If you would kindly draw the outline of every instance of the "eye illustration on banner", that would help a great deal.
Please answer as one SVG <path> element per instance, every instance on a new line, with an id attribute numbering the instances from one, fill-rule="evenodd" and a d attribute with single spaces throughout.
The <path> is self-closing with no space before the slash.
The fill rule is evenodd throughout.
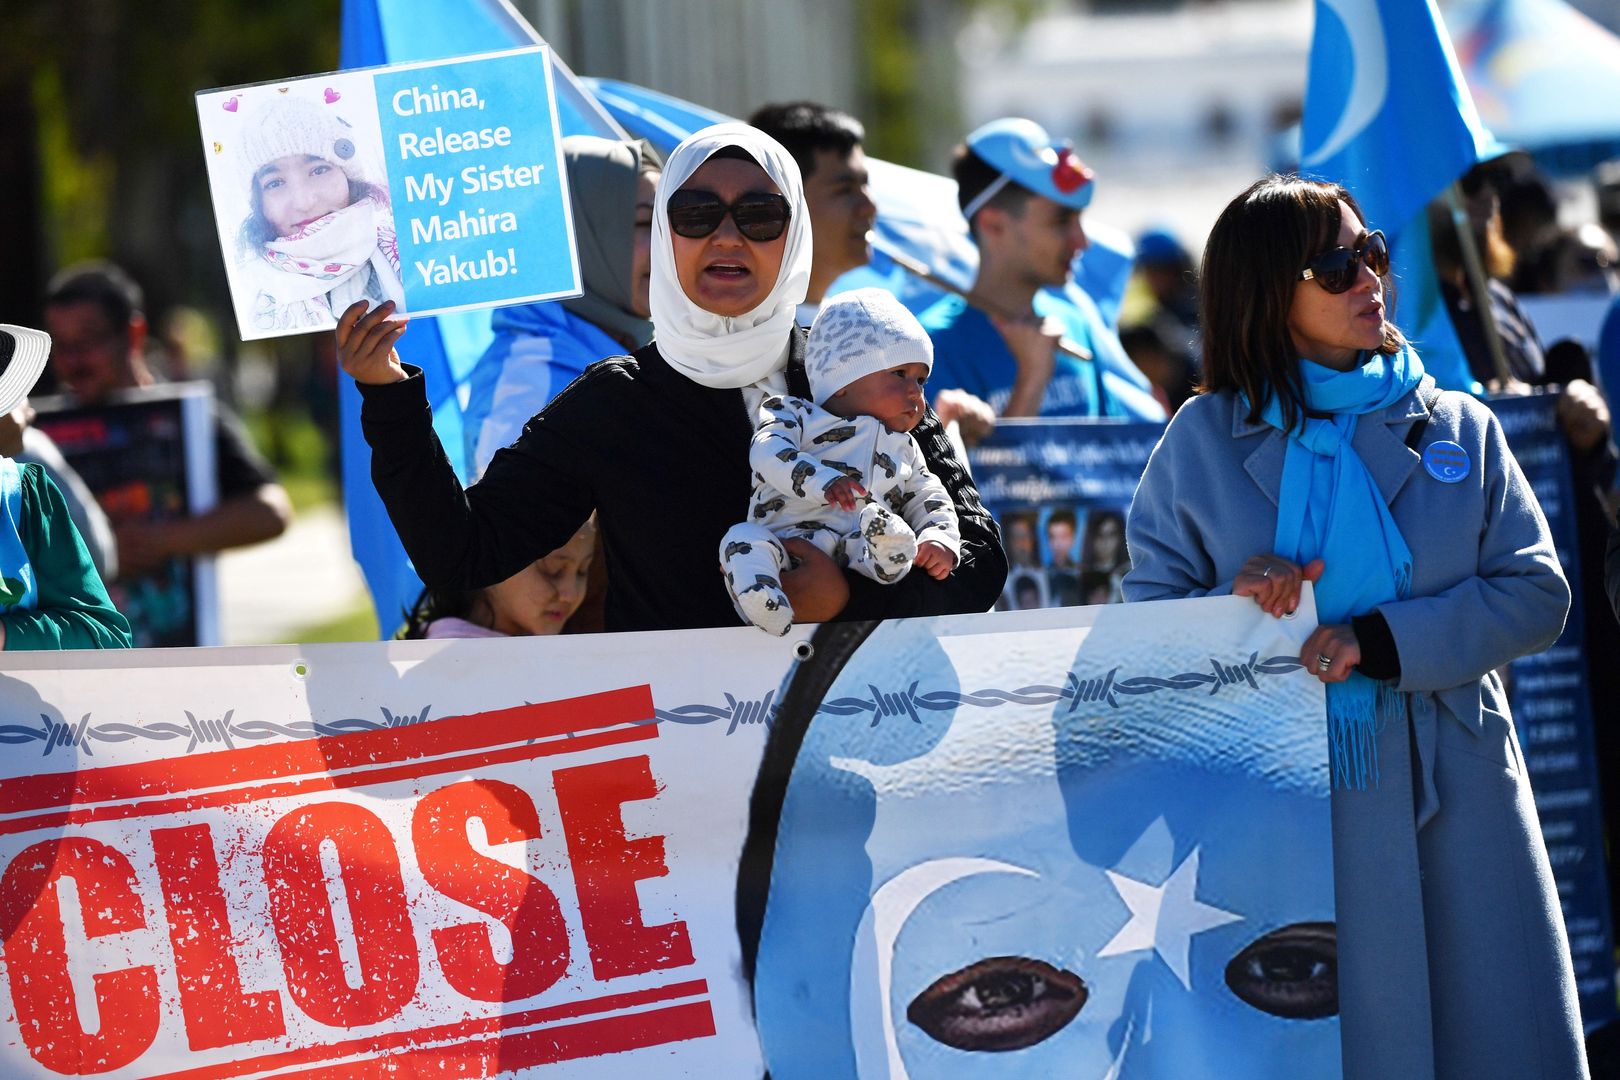
<path id="1" fill-rule="evenodd" d="M 1325 756 L 1320 729 L 1276 707 L 1189 710 L 1177 702 L 1131 711 L 1097 703 L 1022 704 L 1016 691 L 1001 706 L 922 713 L 920 723 L 849 723 L 835 704 L 872 687 L 919 681 L 918 695 L 982 700 L 1109 663 L 1083 633 L 997 634 L 995 640 L 939 636 L 908 623 L 890 623 L 865 642 L 823 638 L 785 695 L 762 775 L 789 773 L 774 836 L 753 971 L 756 1013 L 771 1075 L 778 1080 L 836 1075 L 911 1080 L 952 1077 L 1284 1077 L 1337 1075 L 1339 1029 Z M 762 886 L 745 853 L 739 908 Z M 1277 875 L 1278 852 L 1287 852 L 1288 874 Z M 801 682 L 825 693 L 797 693 Z"/>

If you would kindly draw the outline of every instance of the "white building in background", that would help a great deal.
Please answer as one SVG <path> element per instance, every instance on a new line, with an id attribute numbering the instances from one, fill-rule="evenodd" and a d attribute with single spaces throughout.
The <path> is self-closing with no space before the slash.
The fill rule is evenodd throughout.
<path id="1" fill-rule="evenodd" d="M 1081 157 L 1099 173 L 1094 215 L 1133 232 L 1154 224 L 1167 225 L 1196 250 L 1221 207 L 1245 185 L 1278 162 L 1277 133 L 1297 122 L 1303 97 L 1313 19 L 1312 0 L 1230 0 L 1139 12 L 1115 4 L 1093 12 L 1046 15 L 1011 35 L 1000 33 L 989 19 L 972 23 L 960 38 L 962 111 L 968 128 L 999 116 L 1020 115 L 1036 120 L 1056 136 L 1072 138 Z"/>
<path id="2" fill-rule="evenodd" d="M 624 79 L 732 115 L 744 116 L 766 102 L 810 99 L 858 112 L 860 57 L 857 47 L 858 0 L 514 0 L 515 5 L 577 74 Z"/>
<path id="3" fill-rule="evenodd" d="M 1199 244 L 1220 206 L 1271 161 L 1270 135 L 1298 117 L 1311 32 L 1312 0 L 1204 0 L 1143 5 L 1131 0 L 1060 4 L 1019 31 L 998 30 L 993 14 L 973 21 L 958 35 L 959 0 L 915 0 L 908 43 L 930 98 L 908 122 L 922 132 L 923 167 L 946 172 L 951 148 L 972 126 L 1001 115 L 1026 115 L 1075 140 L 1080 155 L 1100 173 L 1097 218 L 1132 230 L 1167 223 L 1190 244 Z M 872 124 L 862 99 L 860 41 L 862 0 L 513 0 L 577 74 L 621 78 L 741 117 L 765 102 L 808 98 L 850 110 Z"/>

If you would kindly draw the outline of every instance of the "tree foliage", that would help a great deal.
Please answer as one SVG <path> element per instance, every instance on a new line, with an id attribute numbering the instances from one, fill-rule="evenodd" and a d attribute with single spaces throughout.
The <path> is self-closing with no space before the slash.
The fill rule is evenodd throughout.
<path id="1" fill-rule="evenodd" d="M 968 18 L 980 13 L 992 13 L 1020 26 L 1050 5 L 1048 0 L 863 0 L 857 5 L 858 35 L 864 47 L 862 92 L 869 146 L 876 155 L 890 161 L 925 168 L 930 166 L 931 141 L 942 131 L 955 133 L 960 127 L 957 104 L 955 36 Z"/>
<path id="2" fill-rule="evenodd" d="M 193 94 L 200 90 L 330 70 L 337 65 L 340 0 L 287 0 L 255 5 L 238 0 L 15 0 L 7 6 L 7 35 L 0 39 L 0 94 L 16 112 L 0 172 L 0 193 L 10 197 L 7 251 L 20 256 L 6 281 L 6 308 L 22 319 L 34 318 L 44 279 L 63 263 L 90 256 L 109 257 L 126 264 L 146 284 L 154 311 L 176 301 L 224 308 L 225 295 Z"/>

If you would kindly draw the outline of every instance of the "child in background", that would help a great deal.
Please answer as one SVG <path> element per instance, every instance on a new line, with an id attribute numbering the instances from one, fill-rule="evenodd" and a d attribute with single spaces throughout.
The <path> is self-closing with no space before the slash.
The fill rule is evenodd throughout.
<path id="1" fill-rule="evenodd" d="M 919 323 L 892 295 L 881 289 L 861 289 L 829 299 L 818 314 L 806 345 L 805 366 L 815 403 L 789 396 L 768 397 L 762 406 L 749 456 L 756 476 L 748 520 L 728 530 L 719 552 L 732 600 L 743 620 L 779 637 L 791 629 L 793 612 L 779 578 L 789 559 L 780 539 L 800 537 L 816 545 L 839 563 L 883 584 L 897 582 L 915 565 L 938 580 L 948 576 L 959 560 L 961 539 L 954 508 L 942 484 L 927 470 L 921 451 L 909 433 L 925 415 L 922 388 L 932 367 L 932 344 Z"/>
<path id="2" fill-rule="evenodd" d="M 401 636 L 410 639 L 475 638 L 559 634 L 583 601 L 595 547 L 596 529 L 592 519 L 564 545 L 500 583 L 479 589 L 453 592 L 424 591 L 409 616 Z"/>
<path id="3" fill-rule="evenodd" d="M 333 102 L 320 103 L 290 96 L 274 99 L 246 118 L 235 156 L 248 188 L 251 210 L 237 237 L 247 279 L 255 290 L 251 323 L 260 330 L 310 330 L 334 328 L 337 314 L 358 300 L 395 301 L 397 313 L 405 311 L 395 228 L 387 190 L 367 179 L 353 138 L 354 130 L 334 110 Z"/>
<path id="4" fill-rule="evenodd" d="M 9 651 L 87 648 L 128 648 L 131 642 L 128 622 L 113 606 L 59 490 L 38 464 L 22 464 L 0 455 L 0 648 Z M 40 330 L 0 324 L 0 416 L 16 410 L 40 376 L 50 350 L 50 337 Z"/>

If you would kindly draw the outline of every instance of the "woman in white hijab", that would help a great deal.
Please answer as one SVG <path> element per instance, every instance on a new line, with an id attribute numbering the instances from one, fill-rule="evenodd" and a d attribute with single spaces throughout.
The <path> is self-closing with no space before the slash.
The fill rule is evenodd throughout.
<path id="1" fill-rule="evenodd" d="M 594 510 L 611 574 L 604 625 L 611 631 L 737 625 L 714 555 L 721 535 L 745 513 L 752 481 L 747 456 L 755 409 L 767 393 L 809 393 L 802 366 L 804 339 L 794 320 L 810 276 L 811 231 L 798 168 L 781 144 L 746 124 L 723 124 L 698 131 L 671 153 L 656 192 L 651 283 L 654 342 L 628 357 L 613 357 L 593 365 L 531 421 L 518 441 L 495 456 L 480 481 L 463 491 L 433 434 L 420 370 L 403 364 L 393 350 L 405 324 L 389 321 L 392 305 L 350 307 L 337 324 L 338 355 L 363 394 L 362 428 L 373 451 L 373 479 L 417 572 L 434 588 L 471 588 L 497 581 L 563 543 Z M 963 561 L 946 582 L 915 574 L 887 587 L 841 571 L 808 544 L 790 550 L 802 563 L 782 581 L 803 620 L 874 618 L 989 610 L 1002 586 L 1007 569 L 997 530 L 932 413 L 914 432 L 932 470 L 952 494 L 963 531 Z"/>

